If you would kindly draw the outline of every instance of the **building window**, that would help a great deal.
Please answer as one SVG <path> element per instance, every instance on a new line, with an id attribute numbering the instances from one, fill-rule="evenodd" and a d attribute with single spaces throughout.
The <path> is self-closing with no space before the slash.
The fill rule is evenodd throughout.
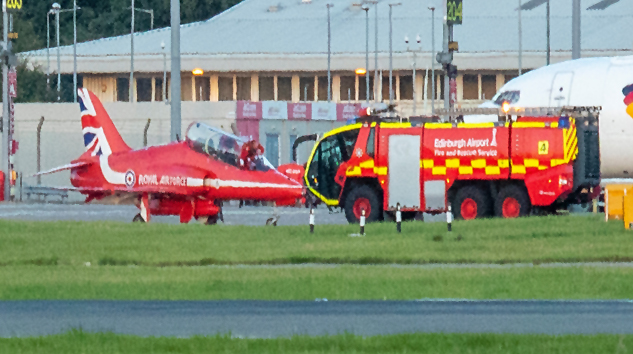
<path id="1" fill-rule="evenodd" d="M 219 101 L 233 101 L 233 77 L 218 77 L 218 97 Z"/>
<path id="2" fill-rule="evenodd" d="M 136 82 L 136 96 L 138 102 L 147 102 L 151 101 L 152 88 L 151 83 L 151 79 L 147 78 L 139 78 L 135 80 Z"/>
<path id="3" fill-rule="evenodd" d="M 279 134 L 266 134 L 266 138 L 265 155 L 269 162 L 276 168 L 279 164 Z"/>
<path id="4" fill-rule="evenodd" d="M 328 99 L 328 77 L 326 76 L 322 76 L 318 77 L 318 100 L 321 101 L 327 101 Z M 354 96 L 352 96 L 352 99 L 355 99 Z"/>
<path id="5" fill-rule="evenodd" d="M 314 77 L 301 77 L 300 80 L 300 94 L 301 100 L 306 101 L 313 101 L 314 99 Z"/>
<path id="6" fill-rule="evenodd" d="M 297 138 L 297 135 L 293 134 L 289 135 L 289 159 L 291 163 L 293 160 L 293 146 Z M 297 161 L 296 161 L 297 163 L 299 162 Z M 297 158 L 298 160 L 298 157 Z"/>
<path id="7" fill-rule="evenodd" d="M 468 74 L 463 74 L 463 100 L 475 100 L 479 99 L 478 75 Z"/>
<path id="8" fill-rule="evenodd" d="M 413 100 L 413 77 L 411 76 L 400 76 L 399 83 L 400 95 L 400 99 L 403 100 Z"/>
<path id="9" fill-rule="evenodd" d="M 274 77 L 265 77 L 259 76 L 259 101 L 269 101 L 274 100 Z"/>
<path id="10" fill-rule="evenodd" d="M 367 99 L 366 94 L 366 76 L 359 76 L 359 100 L 365 100 Z M 373 76 L 369 76 L 370 88 L 370 93 L 369 91 L 370 96 L 369 99 L 372 100 L 373 98 L 374 83 Z"/>
<path id="11" fill-rule="evenodd" d="M 283 101 L 291 101 L 292 99 L 292 78 L 290 77 L 279 77 L 277 78 L 278 100 Z"/>
<path id="12" fill-rule="evenodd" d="M 117 97 L 117 101 L 129 102 L 129 79 L 127 78 L 117 78 L 116 81 Z"/>
<path id="13" fill-rule="evenodd" d="M 195 93 L 197 102 L 198 101 L 209 101 L 210 99 L 210 79 L 207 77 L 195 77 L 195 88 L 196 92 Z"/>
<path id="14" fill-rule="evenodd" d="M 237 100 L 251 100 L 251 77 L 238 77 L 236 78 L 237 82 Z"/>
<path id="15" fill-rule="evenodd" d="M 355 76 L 340 76 L 340 100 L 342 101 L 355 100 L 356 95 L 355 88 Z"/>
<path id="16" fill-rule="evenodd" d="M 155 88 L 154 92 L 155 92 L 154 100 L 157 101 L 161 101 L 163 100 L 162 93 L 162 89 L 163 89 L 162 85 L 163 79 L 161 78 L 156 78 L 155 81 Z"/>
<path id="17" fill-rule="evenodd" d="M 440 74 L 439 76 L 439 80 L 436 80 L 436 91 L 438 90 L 438 86 L 440 91 L 440 95 L 439 99 L 441 100 L 444 100 L 445 96 L 445 84 L 444 86 L 445 80 L 445 76 L 444 74 Z"/>
<path id="18" fill-rule="evenodd" d="M 383 100 L 387 101 L 390 99 L 389 84 L 389 76 L 385 76 L 383 77 L 382 86 L 382 94 Z M 392 77 L 392 87 L 393 93 L 392 93 L 394 101 L 396 98 L 396 79 L 395 75 L 393 76 Z"/>
<path id="19" fill-rule="evenodd" d="M 482 75 L 482 99 L 487 100 L 489 100 L 493 98 L 496 93 L 496 76 L 494 75 Z"/>

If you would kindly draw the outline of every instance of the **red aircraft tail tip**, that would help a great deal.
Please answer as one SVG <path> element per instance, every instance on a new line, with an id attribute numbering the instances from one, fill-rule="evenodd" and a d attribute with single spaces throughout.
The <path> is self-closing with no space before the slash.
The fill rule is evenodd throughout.
<path id="1" fill-rule="evenodd" d="M 78 88 L 78 102 L 80 106 L 81 113 L 82 129 L 86 151 L 91 153 L 92 156 L 104 154 L 109 155 L 113 153 L 127 151 L 131 150 L 129 146 L 125 143 L 99 99 L 91 92 L 84 88 Z"/>

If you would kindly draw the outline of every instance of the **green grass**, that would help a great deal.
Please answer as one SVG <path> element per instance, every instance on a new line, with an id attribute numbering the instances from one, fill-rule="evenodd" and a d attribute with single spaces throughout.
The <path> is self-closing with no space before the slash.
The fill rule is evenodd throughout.
<path id="1" fill-rule="evenodd" d="M 578 354 L 593 353 L 630 353 L 633 349 L 633 335 L 601 335 L 589 336 L 571 335 L 563 336 L 529 335 L 461 334 L 410 334 L 368 337 L 356 336 L 348 334 L 344 335 L 317 337 L 297 336 L 289 338 L 261 339 L 241 339 L 224 336 L 181 338 L 146 338 L 109 334 L 91 334 L 78 331 L 74 331 L 66 334 L 44 337 L 0 339 L 0 352 L 20 354 L 31 353 L 53 354 L 58 353 L 89 353 L 93 354 L 110 353 L 197 353 L 274 353 L 278 354 L 293 353 L 467 353 L 471 354 L 568 353 Z"/>
<path id="2" fill-rule="evenodd" d="M 345 266 L 293 267 L 193 267 L 53 266 L 11 266 L 2 268 L 0 272 L 0 300 L 39 299 L 101 299 L 124 300 L 212 300 L 223 299 L 312 300 L 325 297 L 330 300 L 354 300 L 367 299 L 390 300 L 406 300 L 427 298 L 484 299 L 630 299 L 633 293 L 633 269 L 608 267 L 574 267 L 556 268 L 538 267 L 467 269 L 343 265 Z"/>
<path id="3" fill-rule="evenodd" d="M 375 264 L 393 263 L 412 264 L 461 262 L 466 263 L 484 263 L 602 261 L 633 261 L 633 233 L 625 231 L 621 222 L 605 222 L 599 217 L 564 216 L 560 217 L 537 217 L 514 220 L 497 219 L 455 222 L 453 233 L 448 234 L 444 223 L 404 223 L 402 234 L 397 234 L 393 223 L 371 224 L 366 227 L 367 237 L 348 237 L 352 233 L 358 232 L 358 227 L 351 225 L 318 225 L 314 234 L 309 234 L 307 226 L 293 227 L 268 227 L 177 225 L 154 224 L 144 225 L 124 223 L 34 222 L 0 221 L 0 265 L 81 265 L 87 262 L 104 265 L 144 265 L 149 266 L 231 264 L 280 264 L 314 262 L 320 263 Z"/>

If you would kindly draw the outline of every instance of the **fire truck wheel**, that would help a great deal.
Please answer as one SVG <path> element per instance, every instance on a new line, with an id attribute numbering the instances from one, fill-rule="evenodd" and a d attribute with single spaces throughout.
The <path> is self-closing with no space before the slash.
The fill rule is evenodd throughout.
<path id="1" fill-rule="evenodd" d="M 483 190 L 475 186 L 465 186 L 458 190 L 455 197 L 452 205 L 454 214 L 456 218 L 467 220 L 478 218 L 489 217 L 490 206 L 491 202 L 486 194 Z"/>
<path id="2" fill-rule="evenodd" d="M 499 217 L 508 218 L 515 218 L 529 215 L 531 206 L 528 194 L 520 187 L 516 185 L 510 185 L 501 189 L 495 201 L 495 215 Z"/>
<path id="3" fill-rule="evenodd" d="M 349 223 L 359 223 L 362 212 L 363 209 L 365 211 L 366 222 L 371 222 L 378 221 L 382 212 L 381 203 L 377 192 L 372 188 L 362 184 L 361 186 L 355 187 L 348 195 L 345 202 L 345 215 Z"/>

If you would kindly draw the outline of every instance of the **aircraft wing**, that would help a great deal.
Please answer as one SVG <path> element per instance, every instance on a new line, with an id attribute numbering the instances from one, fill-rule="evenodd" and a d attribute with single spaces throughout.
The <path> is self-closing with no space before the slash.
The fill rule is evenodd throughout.
<path id="1" fill-rule="evenodd" d="M 50 174 L 66 170 L 69 170 L 74 168 L 89 165 L 93 162 L 89 162 L 81 161 L 83 162 L 78 162 L 65 165 L 57 167 L 54 168 L 49 170 L 40 172 L 32 175 L 27 176 L 29 177 L 34 177 L 36 176 Z"/>

